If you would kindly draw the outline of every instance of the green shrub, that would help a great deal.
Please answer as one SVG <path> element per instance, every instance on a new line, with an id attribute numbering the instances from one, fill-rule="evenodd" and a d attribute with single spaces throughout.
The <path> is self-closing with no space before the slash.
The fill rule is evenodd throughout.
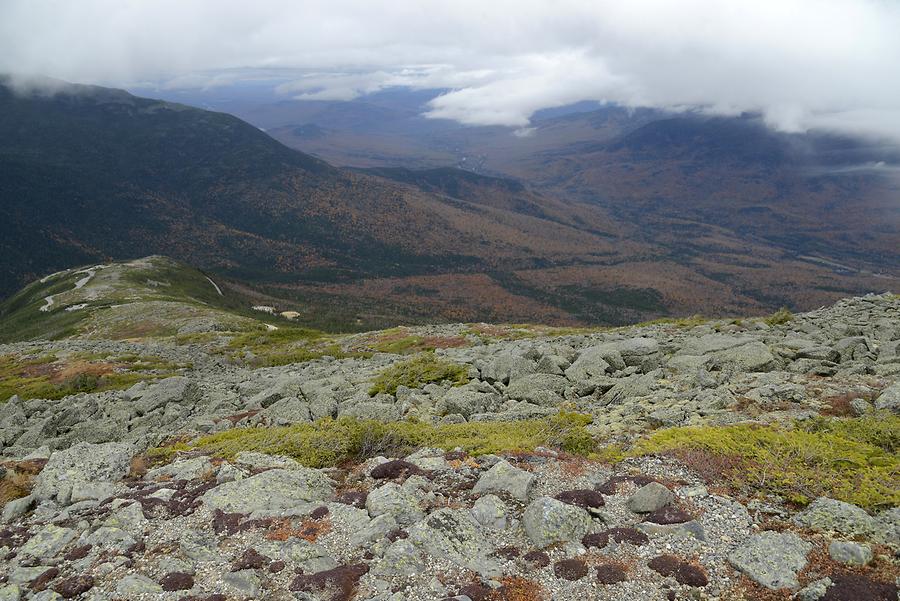
<path id="1" fill-rule="evenodd" d="M 768 325 L 771 326 L 782 325 L 791 321 L 794 317 L 790 310 L 782 306 L 782 308 L 762 320 Z"/>
<path id="2" fill-rule="evenodd" d="M 464 366 L 438 359 L 433 352 L 427 352 L 408 360 L 397 363 L 383 370 L 376 378 L 369 392 L 370 396 L 374 396 L 379 393 L 394 394 L 400 385 L 415 389 L 429 383 L 447 381 L 451 382 L 455 386 L 465 384 L 468 380 L 468 369 Z"/>
<path id="3" fill-rule="evenodd" d="M 230 458 L 243 451 L 252 451 L 289 456 L 309 467 L 333 466 L 348 461 L 359 461 L 378 455 L 399 456 L 423 447 L 434 447 L 450 450 L 458 447 L 473 455 L 533 450 L 539 446 L 557 448 L 573 454 L 590 456 L 598 447 L 585 429 L 591 417 L 573 413 L 561 413 L 547 419 L 506 422 L 474 422 L 436 426 L 417 421 L 383 422 L 345 417 L 283 427 L 237 429 L 203 437 L 187 445 L 181 445 L 173 450 L 197 449 L 221 457 Z M 150 451 L 149 456 L 167 458 L 173 454 L 171 448 L 164 447 Z"/>
<path id="4" fill-rule="evenodd" d="M 900 417 L 887 414 L 855 419 L 819 419 L 789 427 L 750 425 L 686 427 L 662 430 L 635 444 L 629 455 L 674 453 L 708 477 L 720 476 L 728 483 L 749 494 L 760 492 L 780 495 L 792 502 L 806 504 L 820 496 L 827 496 L 871 509 L 897 506 L 900 502 L 900 462 L 896 454 L 900 425 Z"/>

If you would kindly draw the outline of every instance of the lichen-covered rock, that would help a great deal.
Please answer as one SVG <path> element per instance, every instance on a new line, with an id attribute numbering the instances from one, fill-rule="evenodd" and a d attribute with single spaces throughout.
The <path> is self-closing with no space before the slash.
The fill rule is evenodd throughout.
<path id="1" fill-rule="evenodd" d="M 130 446 L 124 443 L 111 442 L 102 444 L 79 443 L 65 450 L 54 452 L 37 478 L 32 493 L 37 500 L 53 499 L 62 504 L 69 504 L 72 499 L 73 488 L 84 485 L 95 485 L 99 483 L 115 482 L 123 478 L 128 471 L 132 454 Z"/>
<path id="2" fill-rule="evenodd" d="M 135 407 L 139 414 L 146 414 L 172 403 L 194 404 L 199 399 L 200 391 L 195 381 L 183 376 L 174 376 L 160 381 L 143 390 L 133 389 L 128 391 L 133 397 Z"/>
<path id="3" fill-rule="evenodd" d="M 562 401 L 562 395 L 568 383 L 565 377 L 549 374 L 537 373 L 522 376 L 512 380 L 506 390 L 506 394 L 511 398 L 528 402 L 541 406 L 546 405 L 552 406 L 557 405 Z"/>
<path id="4" fill-rule="evenodd" d="M 162 586 L 157 583 L 148 577 L 141 574 L 128 574 L 119 581 L 116 586 L 116 594 L 124 598 L 129 599 L 136 598 L 141 595 L 159 594 L 163 592 Z"/>
<path id="5" fill-rule="evenodd" d="M 21 547 L 19 554 L 26 557 L 32 557 L 38 559 L 50 559 L 58 555 L 77 535 L 76 531 L 70 528 L 61 527 L 51 524 L 47 524 L 42 528 Z"/>
<path id="6" fill-rule="evenodd" d="M 391 482 L 384 485 L 369 493 L 366 500 L 366 508 L 373 518 L 385 514 L 393 517 L 399 525 L 410 525 L 421 519 L 424 514 L 415 495 L 395 483 Z"/>
<path id="7" fill-rule="evenodd" d="M 356 530 L 350 534 L 350 546 L 359 547 L 371 542 L 382 539 L 389 533 L 397 528 L 398 524 L 393 515 L 386 513 L 377 516 L 369 521 L 365 526 Z"/>
<path id="8" fill-rule="evenodd" d="M 533 474 L 512 465 L 507 461 L 503 460 L 496 464 L 481 476 L 473 489 L 473 493 L 477 495 L 488 493 L 506 494 L 520 501 L 527 501 L 533 487 L 535 478 Z"/>
<path id="9" fill-rule="evenodd" d="M 875 400 L 875 408 L 881 410 L 889 410 L 897 412 L 900 411 L 900 380 L 892 385 L 884 389 Z"/>
<path id="10" fill-rule="evenodd" d="M 773 590 L 784 588 L 795 589 L 799 587 L 798 572 L 806 566 L 808 554 L 812 548 L 812 544 L 792 533 L 779 533 L 771 531 L 765 531 L 752 536 L 728 555 L 728 561 L 736 568 L 761 585 Z"/>
<path id="11" fill-rule="evenodd" d="M 240 480 L 222 484 L 206 492 L 203 496 L 203 503 L 211 509 L 218 509 L 227 512 L 251 513 L 257 511 L 280 511 L 308 507 L 311 503 L 323 500 L 333 492 L 331 481 L 321 472 L 314 469 L 303 468 L 290 470 L 274 469 Z"/>
<path id="12" fill-rule="evenodd" d="M 478 524 L 467 510 L 445 509 L 435 511 L 409 529 L 409 540 L 429 555 L 450 560 L 460 566 L 482 573 L 489 572 L 497 568 L 495 563 L 487 558 L 493 548 L 484 535 L 482 527 Z"/>
<path id="13" fill-rule="evenodd" d="M 873 554 L 870 546 L 849 541 L 832 541 L 827 548 L 830 556 L 834 561 L 848 565 L 859 566 L 863 566 L 872 561 Z"/>
<path id="14" fill-rule="evenodd" d="M 424 569 L 425 565 L 421 553 L 409 539 L 401 539 L 392 543 L 385 551 L 382 557 L 373 570 L 374 574 L 388 577 L 407 576 L 419 573 Z"/>
<path id="15" fill-rule="evenodd" d="M 827 532 L 833 532 L 845 537 L 862 536 L 871 538 L 877 534 L 877 523 L 866 511 L 855 505 L 821 496 L 808 506 L 806 510 L 796 516 L 795 522 L 799 525 L 815 530 Z"/>
<path id="16" fill-rule="evenodd" d="M 541 497 L 529 504 L 523 515 L 523 525 L 528 536 L 536 547 L 542 548 L 554 543 L 580 540 L 592 526 L 592 518 L 585 510 L 549 497 Z"/>
<path id="17" fill-rule="evenodd" d="M 900 506 L 880 512 L 875 518 L 876 524 L 876 534 L 873 538 L 878 542 L 900 549 Z"/>
<path id="18" fill-rule="evenodd" d="M 473 517 L 478 523 L 487 528 L 498 530 L 506 529 L 508 522 L 508 509 L 505 503 L 498 497 L 492 494 L 488 494 L 481 497 L 474 503 L 471 511 Z"/>

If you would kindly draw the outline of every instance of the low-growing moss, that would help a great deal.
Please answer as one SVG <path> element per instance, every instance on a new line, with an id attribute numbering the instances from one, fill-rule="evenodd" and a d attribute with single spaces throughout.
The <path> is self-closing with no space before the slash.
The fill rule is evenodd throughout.
<path id="1" fill-rule="evenodd" d="M 749 494 L 760 492 L 780 495 L 792 502 L 805 505 L 820 496 L 826 496 L 872 509 L 900 505 L 900 462 L 896 454 L 900 425 L 900 417 L 887 414 L 855 419 L 820 419 L 798 424 L 793 427 L 750 425 L 687 427 L 662 430 L 635 444 L 629 455 L 672 453 L 687 459 L 707 474 L 715 471 L 729 484 Z"/>
<path id="2" fill-rule="evenodd" d="M 709 319 L 700 315 L 694 315 L 689 317 L 677 318 L 668 317 L 637 323 L 634 327 L 642 327 L 656 325 L 669 325 L 679 329 L 690 329 L 694 327 L 708 323 Z"/>
<path id="3" fill-rule="evenodd" d="M 573 454 L 588 456 L 598 447 L 585 428 L 591 417 L 572 413 L 561 413 L 545 419 L 510 422 L 474 422 L 436 426 L 418 421 L 383 422 L 345 417 L 337 419 L 322 419 L 315 422 L 283 427 L 237 429 L 203 437 L 187 445 L 155 449 L 147 455 L 154 458 L 169 458 L 178 450 L 195 449 L 229 459 L 241 451 L 252 451 L 289 456 L 309 467 L 333 466 L 348 461 L 359 461 L 378 455 L 403 455 L 423 447 L 435 447 L 449 450 L 460 448 L 473 455 L 533 450 L 540 446 L 557 448 Z"/>
<path id="4" fill-rule="evenodd" d="M 12 355 L 2 355 L 0 359 L 0 403 L 15 395 L 25 399 L 40 398 L 53 400 L 77 393 L 97 392 L 127 388 L 140 381 L 156 379 L 172 375 L 185 366 L 154 357 L 131 355 L 114 356 L 92 355 L 73 355 L 62 361 L 51 355 L 30 359 Z"/>
<path id="5" fill-rule="evenodd" d="M 361 355 L 360 353 L 352 354 L 343 352 L 339 345 L 328 335 L 320 331 L 301 328 L 283 326 L 273 331 L 262 326 L 258 329 L 237 334 L 232 337 L 227 346 L 232 353 L 232 358 L 237 361 L 245 361 L 256 367 L 269 367 L 306 362 L 326 356 L 338 358 Z"/>
<path id="6" fill-rule="evenodd" d="M 454 386 L 465 384 L 468 380 L 468 369 L 464 366 L 438 359 L 433 352 L 426 352 L 406 361 L 397 363 L 383 370 L 376 378 L 369 392 L 371 396 L 381 393 L 394 394 L 399 386 L 405 386 L 411 388 L 419 388 L 428 383 L 450 381 Z"/>
<path id="7" fill-rule="evenodd" d="M 782 307 L 782 308 L 762 320 L 769 326 L 782 325 L 791 321 L 794 317 L 792 313 L 789 309 Z"/>

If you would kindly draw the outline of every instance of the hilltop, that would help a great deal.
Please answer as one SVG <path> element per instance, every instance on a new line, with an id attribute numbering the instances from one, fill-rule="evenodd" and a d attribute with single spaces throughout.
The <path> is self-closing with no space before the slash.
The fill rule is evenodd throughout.
<path id="1" fill-rule="evenodd" d="M 681 318 L 614 328 L 557 328 L 545 326 L 459 323 L 340 334 L 300 328 L 285 307 L 264 306 L 204 273 L 160 256 L 55 273 L 27 286 L 0 308 L 0 442 L 4 526 L 0 530 L 1 594 L 9 598 L 138 599 L 495 600 L 568 599 L 785 599 L 870 600 L 895 599 L 900 528 L 897 435 L 900 430 L 900 297 L 888 294 L 849 298 L 811 312 L 728 319 Z"/>

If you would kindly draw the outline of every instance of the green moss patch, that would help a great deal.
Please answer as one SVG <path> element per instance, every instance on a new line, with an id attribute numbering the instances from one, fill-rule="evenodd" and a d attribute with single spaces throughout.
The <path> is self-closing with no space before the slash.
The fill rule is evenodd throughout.
<path id="1" fill-rule="evenodd" d="M 377 455 L 402 456 L 422 447 L 434 447 L 450 450 L 458 447 L 473 455 L 530 451 L 540 446 L 560 449 L 573 454 L 589 456 L 597 446 L 584 426 L 592 421 L 590 416 L 573 413 L 561 413 L 551 418 L 510 422 L 476 422 L 438 426 L 412 421 L 386 423 L 352 418 L 324 419 L 315 422 L 284 427 L 237 429 L 203 437 L 192 442 L 155 449 L 148 455 L 158 458 L 170 457 L 175 451 L 193 449 L 228 459 L 243 451 L 251 451 L 289 456 L 304 465 L 317 468 L 337 465 L 351 461 L 361 461 Z"/>
<path id="2" fill-rule="evenodd" d="M 449 381 L 455 386 L 464 384 L 468 382 L 468 369 L 464 366 L 438 359 L 434 353 L 428 352 L 419 355 L 409 360 L 397 363 L 382 371 L 376 378 L 369 392 L 371 396 L 381 393 L 394 394 L 399 386 L 404 386 L 415 389 L 430 383 Z"/>
<path id="3" fill-rule="evenodd" d="M 722 481 L 748 494 L 759 492 L 781 495 L 789 501 L 803 505 L 820 496 L 826 496 L 873 509 L 900 505 L 900 462 L 897 451 L 900 434 L 900 416 L 886 414 L 877 416 L 851 419 L 818 419 L 787 426 L 740 425 L 717 427 L 690 427 L 661 430 L 638 442 L 630 451 L 631 455 L 672 453 L 711 481 Z"/>
<path id="4" fill-rule="evenodd" d="M 309 329 L 283 326 L 273 330 L 262 327 L 233 336 L 227 346 L 233 359 L 259 367 L 268 367 L 305 362 L 327 356 L 342 358 L 350 356 L 364 356 L 364 353 L 347 353 L 342 350 L 335 338 L 321 331 Z"/>

